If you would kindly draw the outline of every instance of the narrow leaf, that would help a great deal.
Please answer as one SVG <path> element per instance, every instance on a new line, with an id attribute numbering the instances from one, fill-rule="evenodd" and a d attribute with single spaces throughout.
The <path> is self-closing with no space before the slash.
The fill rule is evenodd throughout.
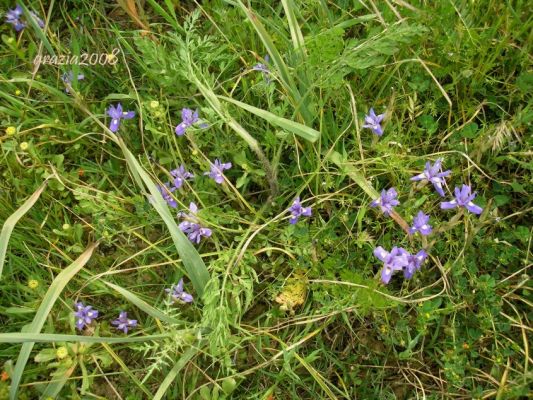
<path id="1" fill-rule="evenodd" d="M 69 266 L 60 273 L 59 273 L 50 286 L 41 303 L 32 322 L 24 333 L 19 334 L 22 335 L 29 333 L 38 334 L 41 330 L 50 311 L 61 293 L 70 280 L 82 269 L 89 260 L 94 250 L 98 244 L 96 243 L 91 245 Z M 27 342 L 22 345 L 13 373 L 9 396 L 10 400 L 16 400 L 18 389 L 25 367 L 34 345 L 34 342 Z"/>
<path id="2" fill-rule="evenodd" d="M 294 121 L 281 117 L 262 109 L 241 102 L 225 96 L 217 96 L 221 99 L 234 104 L 264 119 L 270 123 L 291 132 L 311 142 L 315 142 L 322 134 L 314 129 Z"/>
<path id="3" fill-rule="evenodd" d="M 156 335 L 127 337 L 106 337 L 86 336 L 59 334 L 45 334 L 37 333 L 13 332 L 11 333 L 0 333 L 0 343 L 8 343 L 12 344 L 17 343 L 45 343 L 68 342 L 93 343 L 126 343 L 139 342 L 156 341 L 168 338 L 171 336 L 167 334 Z"/>
<path id="4" fill-rule="evenodd" d="M 154 394 L 153 400 L 161 400 L 181 369 L 184 368 L 187 363 L 198 351 L 198 349 L 194 347 L 191 347 L 181 356 L 174 366 L 161 383 L 159 388 L 155 395 Z"/>
<path id="5" fill-rule="evenodd" d="M 181 322 L 171 317 L 159 310 L 155 308 L 131 292 L 121 287 L 116 285 L 109 282 L 103 281 L 104 284 L 110 287 L 119 293 L 134 305 L 154 318 L 173 324 L 178 324 Z"/>
<path id="6" fill-rule="evenodd" d="M 10 217 L 8 217 L 3 226 L 2 230 L 0 234 L 0 278 L 2 277 L 2 273 L 6 255 L 8 243 L 12 232 L 14 228 L 17 223 L 31 208 L 36 202 L 45 188 L 48 182 L 45 182 L 24 202 L 22 206 L 15 211 Z"/>

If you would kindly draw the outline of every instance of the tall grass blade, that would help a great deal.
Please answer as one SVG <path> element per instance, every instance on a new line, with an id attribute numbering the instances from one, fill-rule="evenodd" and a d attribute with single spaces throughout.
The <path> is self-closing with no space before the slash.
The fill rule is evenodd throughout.
<path id="1" fill-rule="evenodd" d="M 12 232 L 14 228 L 17 223 L 33 206 L 39 198 L 48 183 L 45 181 L 23 204 L 23 205 L 16 210 L 5 222 L 0 233 L 0 280 L 1 278 L 4 264 L 9 240 Z"/>
<path id="2" fill-rule="evenodd" d="M 169 372 L 165 378 L 161 383 L 159 388 L 155 395 L 154 394 L 153 400 L 161 400 L 165 394 L 169 387 L 176 377 L 179 372 L 187 363 L 199 350 L 195 347 L 191 347 L 181 356 L 174 366 Z"/>
<path id="3" fill-rule="evenodd" d="M 290 31 L 294 49 L 298 52 L 303 59 L 305 55 L 305 49 L 304 38 L 297 20 L 295 12 L 296 7 L 293 0 L 281 0 L 287 19 Z"/>
<path id="4" fill-rule="evenodd" d="M 181 322 L 169 316 L 157 309 L 153 307 L 149 304 L 131 292 L 117 285 L 113 284 L 109 282 L 103 281 L 104 284 L 110 287 L 119 293 L 134 305 L 154 318 L 173 324 L 178 324 Z"/>
<path id="5" fill-rule="evenodd" d="M 294 121 L 289 120 L 264 110 L 225 96 L 217 96 L 221 99 L 234 104 L 245 110 L 246 110 L 264 119 L 270 123 L 297 135 L 313 143 L 320 137 L 321 133 L 314 129 Z"/>
<path id="6" fill-rule="evenodd" d="M 82 269 L 89 260 L 94 250 L 98 246 L 97 242 L 89 246 L 75 261 L 60 273 L 59 273 L 50 286 L 41 303 L 32 322 L 22 335 L 29 333 L 38 334 L 41 330 L 50 311 L 61 293 L 70 280 Z M 15 400 L 17 397 L 18 388 L 21 381 L 24 370 L 34 345 L 34 342 L 27 342 L 22 345 L 13 373 L 9 396 L 10 400 Z"/>
<path id="7" fill-rule="evenodd" d="M 142 182 L 147 187 L 151 195 L 151 203 L 159 214 L 168 228 L 178 253 L 183 263 L 189 277 L 199 297 L 203 296 L 205 287 L 210 278 L 209 272 L 199 254 L 192 244 L 179 228 L 178 225 L 168 209 L 167 204 L 151 178 L 146 172 L 137 160 L 125 145 L 120 136 L 118 142 L 125 156 L 126 161 L 138 184 L 143 188 Z"/>
<path id="8" fill-rule="evenodd" d="M 0 343 L 8 343 L 12 344 L 17 343 L 45 343 L 68 342 L 93 343 L 128 343 L 139 342 L 156 341 L 169 338 L 171 335 L 166 334 L 130 337 L 106 337 L 86 336 L 59 334 L 46 334 L 38 333 L 16 332 L 12 332 L 8 333 L 0 333 Z"/>
<path id="9" fill-rule="evenodd" d="M 292 98 L 294 103 L 295 108 L 302 117 L 306 124 L 310 125 L 313 119 L 307 104 L 302 97 L 288 67 L 276 47 L 272 38 L 268 33 L 263 25 L 252 11 L 243 4 L 241 0 L 237 0 L 238 5 L 243 10 L 255 29 L 260 39 L 263 43 L 274 64 L 279 72 L 281 81 Z"/>

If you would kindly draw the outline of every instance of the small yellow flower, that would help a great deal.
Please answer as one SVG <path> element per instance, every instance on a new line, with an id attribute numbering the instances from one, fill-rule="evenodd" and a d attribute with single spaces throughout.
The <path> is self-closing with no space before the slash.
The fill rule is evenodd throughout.
<path id="1" fill-rule="evenodd" d="M 28 149 L 29 145 L 27 142 L 24 142 L 20 143 L 20 148 L 22 151 L 26 151 Z"/>
<path id="2" fill-rule="evenodd" d="M 66 223 L 64 225 L 63 223 L 62 229 L 65 230 L 69 230 L 71 226 L 69 225 L 71 224 Z"/>
<path id="3" fill-rule="evenodd" d="M 192 152 L 192 155 L 196 156 L 198 153 L 198 152 L 195 148 Z"/>
<path id="4" fill-rule="evenodd" d="M 107 55 L 107 62 L 109 62 L 113 61 L 116 57 L 114 54 L 110 53 L 108 54 Z"/>
<path id="5" fill-rule="evenodd" d="M 68 355 L 68 351 L 66 347 L 62 346 L 56 350 L 56 356 L 58 359 L 62 359 L 66 357 Z"/>
<path id="6" fill-rule="evenodd" d="M 37 281 L 38 280 L 32 279 L 28 281 L 28 284 L 27 284 L 30 289 L 35 289 L 39 286 L 39 282 Z"/>
<path id="7" fill-rule="evenodd" d="M 10 126 L 8 127 L 7 127 L 5 132 L 6 132 L 7 135 L 11 135 L 10 136 L 15 134 L 17 130 L 15 127 L 11 126 Z"/>
<path id="8" fill-rule="evenodd" d="M 21 91 L 17 89 L 15 92 L 16 97 L 17 96 L 21 95 Z"/>
<path id="9" fill-rule="evenodd" d="M 155 100 L 154 100 L 150 102 L 150 107 L 154 109 L 159 107 L 159 102 Z"/>

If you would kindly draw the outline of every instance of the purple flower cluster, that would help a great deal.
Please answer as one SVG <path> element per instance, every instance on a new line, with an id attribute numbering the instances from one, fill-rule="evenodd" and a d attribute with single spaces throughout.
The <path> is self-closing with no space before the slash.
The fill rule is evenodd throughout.
<path id="1" fill-rule="evenodd" d="M 212 179 L 218 184 L 222 184 L 224 182 L 224 178 L 223 171 L 232 167 L 232 163 L 231 162 L 225 163 L 221 163 L 218 159 L 214 159 L 216 160 L 211 164 L 211 168 L 210 171 L 204 173 L 204 175 L 207 175 Z"/>
<path id="2" fill-rule="evenodd" d="M 448 202 L 441 202 L 441 209 L 452 209 L 457 207 L 461 207 L 466 208 L 469 212 L 480 215 L 483 211 L 483 208 L 480 207 L 472 202 L 476 196 L 476 193 L 471 193 L 471 186 L 463 184 L 462 188 L 456 187 L 454 193 L 455 197 L 456 198 Z"/>
<path id="3" fill-rule="evenodd" d="M 74 314 L 76 328 L 80 331 L 91 324 L 99 315 L 99 311 L 94 310 L 92 306 L 87 306 L 80 302 L 74 304 L 74 309 L 73 316 Z M 177 285 L 172 285 L 170 289 L 165 289 L 166 292 L 170 294 L 174 301 L 178 301 L 182 303 L 192 303 L 194 299 L 192 295 L 184 291 L 183 285 L 184 287 L 183 279 L 180 279 Z M 126 311 L 121 311 L 118 318 L 112 321 L 111 324 L 126 334 L 129 330 L 138 326 L 138 321 L 134 319 L 129 319 Z"/>
<path id="4" fill-rule="evenodd" d="M 84 327 L 90 325 L 93 320 L 97 318 L 99 313 L 97 310 L 93 310 L 91 306 L 86 306 L 81 302 L 77 302 L 79 303 L 75 303 L 75 313 L 74 311 L 76 329 L 83 330 Z"/>
<path id="5" fill-rule="evenodd" d="M 158 189 L 164 199 L 170 207 L 175 208 L 177 207 L 177 203 L 172 194 L 173 193 L 181 188 L 186 180 L 189 180 L 194 178 L 193 174 L 185 170 L 184 165 L 180 165 L 177 169 L 171 170 L 170 173 L 172 177 L 172 181 L 168 182 L 163 185 L 158 185 Z"/>
<path id="6" fill-rule="evenodd" d="M 61 76 L 61 80 L 66 84 L 70 85 L 74 79 L 74 75 L 73 71 L 69 71 L 67 72 L 66 72 Z M 82 80 L 85 78 L 84 74 L 79 74 L 75 77 L 77 81 Z M 66 87 L 65 90 L 66 93 L 69 93 L 70 91 L 68 87 Z"/>
<path id="7" fill-rule="evenodd" d="M 178 216 L 184 220 L 179 224 L 179 227 L 183 233 L 185 233 L 191 242 L 199 244 L 203 236 L 204 237 L 210 237 L 212 233 L 211 229 L 203 227 L 200 222 L 197 216 L 198 210 L 197 205 L 192 201 L 189 206 L 190 213 L 180 212 L 179 211 Z"/>
<path id="8" fill-rule="evenodd" d="M 111 105 L 107 111 L 107 113 L 111 118 L 111 122 L 109 128 L 113 133 L 116 133 L 120 127 L 121 119 L 132 119 L 135 115 L 135 111 L 124 111 L 120 102 L 116 107 Z"/>
<path id="9" fill-rule="evenodd" d="M 380 197 L 371 202 L 370 206 L 375 207 L 379 206 L 384 214 L 389 217 L 393 210 L 393 207 L 400 204 L 397 198 L 397 192 L 395 188 L 391 188 L 387 190 L 382 190 Z"/>
<path id="10" fill-rule="evenodd" d="M 436 190 L 440 196 L 444 197 L 445 196 L 443 188 L 443 185 L 445 185 L 445 178 L 451 174 L 451 170 L 441 172 L 442 166 L 442 159 L 438 158 L 433 165 L 428 161 L 424 170 L 422 173 L 411 178 L 411 181 L 422 181 L 431 182 Z"/>
<path id="11" fill-rule="evenodd" d="M 427 257 L 427 253 L 423 250 L 420 250 L 416 255 L 412 255 L 403 248 L 393 247 L 391 251 L 387 252 L 383 247 L 379 246 L 374 251 L 374 255 L 381 261 L 383 262 L 383 267 L 381 275 L 381 280 L 384 284 L 388 284 L 393 274 L 397 271 L 403 270 L 404 276 L 406 279 L 410 279 L 421 266 Z"/>
<path id="12" fill-rule="evenodd" d="M 393 247 L 389 253 L 380 246 L 374 249 L 374 255 L 384 263 L 381 275 L 381 279 L 384 284 L 388 283 L 395 272 L 402 270 L 405 278 L 410 279 L 421 266 L 428 255 L 425 250 L 420 250 L 417 254 L 413 255 L 401 247 Z M 437 159 L 433 165 L 428 161 L 423 172 L 411 178 L 411 181 L 420 181 L 431 182 L 439 195 L 443 197 L 445 196 L 443 188 L 446 182 L 445 178 L 451 174 L 450 170 L 442 172 L 442 159 Z M 477 195 L 471 192 L 471 187 L 463 184 L 461 188 L 456 187 L 454 192 L 455 196 L 453 200 L 441 203 L 441 209 L 450 209 L 458 207 L 462 207 L 475 214 L 481 214 L 483 209 L 472 202 Z M 393 207 L 398 205 L 397 194 L 395 187 L 382 191 L 380 197 L 371 202 L 370 206 L 375 207 L 379 206 L 384 214 L 388 216 L 393 212 Z M 434 230 L 429 222 L 430 216 L 421 211 L 413 218 L 413 224 L 408 231 L 411 236 L 417 232 L 424 236 L 430 235 Z"/>
<path id="13" fill-rule="evenodd" d="M 380 137 L 383 135 L 383 129 L 380 123 L 384 120 L 385 114 L 376 115 L 376 114 L 373 108 L 370 108 L 369 113 L 369 114 L 365 116 L 365 124 L 361 127 L 371 129 L 373 133 Z"/>
<path id="14" fill-rule="evenodd" d="M 299 196 L 297 197 L 289 208 L 290 214 L 291 212 L 290 224 L 296 224 L 301 216 L 303 216 L 308 217 L 312 215 L 312 212 L 311 207 L 302 207 Z"/>
<path id="15" fill-rule="evenodd" d="M 174 303 L 176 301 L 184 303 L 190 303 L 194 300 L 192 295 L 184 291 L 183 286 L 183 279 L 180 279 L 177 285 L 172 285 L 170 289 L 165 289 L 165 290 L 172 298 Z"/>
<path id="16" fill-rule="evenodd" d="M 192 126 L 199 121 L 199 115 L 198 110 L 193 111 L 192 109 L 186 108 L 182 108 L 181 115 L 182 121 L 176 126 L 175 131 L 176 135 L 183 136 L 188 128 Z M 200 124 L 200 128 L 206 128 L 208 125 L 204 123 Z"/>
<path id="17" fill-rule="evenodd" d="M 262 72 L 265 83 L 269 84 L 271 81 L 269 74 L 270 76 L 270 71 L 267 65 L 269 63 L 270 59 L 269 55 L 267 53 L 264 58 L 265 63 L 259 63 L 255 64 L 252 68 L 252 70 Z"/>
<path id="18" fill-rule="evenodd" d="M 18 3 L 15 8 L 6 12 L 6 23 L 13 25 L 15 31 L 19 32 L 27 26 L 27 22 L 22 21 L 22 17 L 24 17 L 24 12 L 21 6 Z M 30 18 L 33 18 L 40 28 L 44 28 L 45 25 L 43 20 L 36 14 L 32 11 L 30 11 Z"/>

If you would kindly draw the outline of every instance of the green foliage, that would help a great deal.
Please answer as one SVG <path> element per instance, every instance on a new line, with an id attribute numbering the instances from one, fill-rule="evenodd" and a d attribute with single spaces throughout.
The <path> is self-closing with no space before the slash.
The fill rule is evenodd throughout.
<path id="1" fill-rule="evenodd" d="M 8 23 L 0 25 L 0 224 L 4 227 L 0 241 L 0 359 L 0 399 L 83 398 L 297 399 L 522 398 L 529 396 L 531 217 L 533 184 L 530 34 L 532 24 L 526 1 L 368 2 L 310 0 L 178 2 L 169 0 L 110 4 L 80 0 L 72 7 L 65 2 L 25 2 L 24 7 L 47 17 L 47 29 L 41 31 L 34 22 L 17 34 Z M 412 252 L 425 248 L 431 256 L 409 281 L 398 272 L 387 286 L 380 283 L 381 263 L 372 255 L 375 247 L 401 246 Z M 116 64 L 82 66 L 33 64 L 34 56 L 109 52 L 120 49 Z M 472 185 L 484 214 L 440 210 L 440 206 L 462 182 Z M 451 172 L 443 200 L 429 184 L 408 181 L 438 157 Z M 196 245 L 189 242 L 177 226 L 191 201 L 201 209 L 197 217 L 213 234 Z M 171 181 L 171 171 L 182 164 L 196 176 L 172 193 L 177 208 L 168 207 L 155 185 Z M 368 205 L 384 189 L 396 187 L 400 202 L 392 219 Z M 118 102 L 137 113 L 113 136 L 108 130 L 107 107 Z M 75 331 L 72 306 L 80 300 L 100 311 L 99 317 L 83 331 Z M 404 232 L 420 209 L 430 215 L 435 234 L 425 238 Z M 198 109 L 201 120 L 180 137 L 173 134 L 183 108 Z M 382 138 L 361 126 L 370 107 L 385 115 Z M 232 164 L 220 186 L 204 175 L 215 158 Z M 298 196 L 313 214 L 289 225 L 287 210 Z M 122 309 L 139 324 L 125 336 L 110 324 Z M 193 303 L 176 301 L 165 291 L 182 279 Z M 71 69 L 86 75 L 66 94 L 60 76 Z M 87 260 L 87 243 L 99 243 Z M 256 63 L 265 63 L 269 72 L 254 70 Z"/>

